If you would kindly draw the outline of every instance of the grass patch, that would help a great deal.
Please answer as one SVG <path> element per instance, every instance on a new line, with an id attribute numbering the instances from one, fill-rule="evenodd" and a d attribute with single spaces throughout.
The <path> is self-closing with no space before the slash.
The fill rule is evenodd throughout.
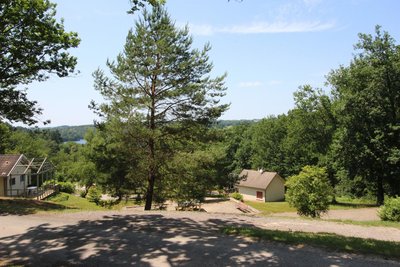
<path id="1" fill-rule="evenodd" d="M 346 197 L 336 197 L 336 199 L 337 203 L 330 206 L 331 209 L 347 209 L 360 208 L 377 207 L 376 202 L 375 204 L 374 200 L 362 198 L 355 198 L 357 199 Z"/>
<path id="2" fill-rule="evenodd" d="M 46 202 L 54 203 L 60 205 L 62 205 L 66 207 L 64 211 L 90 211 L 103 210 L 107 210 L 107 209 L 100 206 L 98 206 L 94 203 L 89 201 L 85 198 L 69 194 L 62 192 L 59 193 L 46 199 Z M 54 210 L 57 211 L 59 210 Z"/>
<path id="3" fill-rule="evenodd" d="M 250 201 L 245 201 L 245 205 L 246 204 L 260 211 L 262 216 L 263 215 L 268 215 L 273 213 L 290 212 L 296 212 L 296 209 L 292 207 L 291 208 L 287 202 L 270 202 Z"/>
<path id="4" fill-rule="evenodd" d="M 62 192 L 61 192 L 48 198 L 44 201 L 40 201 L 32 199 L 8 198 L 0 199 L 0 215 L 24 215 L 33 214 L 41 212 L 67 212 L 90 211 L 113 210 L 119 210 L 126 206 L 135 204 L 131 201 L 122 201 L 110 207 L 105 207 L 99 206 L 92 202 L 90 202 L 85 198 Z"/>
<path id="5" fill-rule="evenodd" d="M 295 208 L 289 206 L 288 202 L 283 201 L 281 202 L 272 202 L 250 201 L 245 201 L 246 204 L 260 211 L 262 215 L 269 215 L 274 213 L 291 212 L 297 212 Z M 376 207 L 372 200 L 364 199 L 354 199 L 343 197 L 336 197 L 337 203 L 330 205 L 329 210 L 341 210 L 356 209 L 361 208 Z"/>
<path id="6" fill-rule="evenodd" d="M 355 253 L 368 254 L 386 257 L 387 258 L 400 259 L 400 242 L 381 241 L 379 240 L 340 236 L 335 234 L 327 233 L 319 233 L 291 232 L 253 228 L 231 227 L 225 227 L 221 230 L 224 234 L 245 236 L 259 240 L 273 241 L 297 245 L 304 244 L 316 247 L 320 247 L 336 251 L 341 251 L 351 253 Z"/>
<path id="7" fill-rule="evenodd" d="M 0 199 L 0 215 L 24 215 L 33 214 L 38 212 L 51 211 L 61 211 L 67 209 L 67 207 L 60 203 L 53 203 L 31 199 L 21 199 L 16 198 L 12 199 Z"/>

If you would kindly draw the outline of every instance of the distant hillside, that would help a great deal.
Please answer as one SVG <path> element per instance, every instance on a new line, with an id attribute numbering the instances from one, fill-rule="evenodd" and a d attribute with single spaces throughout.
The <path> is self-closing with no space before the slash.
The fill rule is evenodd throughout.
<path id="1" fill-rule="evenodd" d="M 71 141 L 77 141 L 83 139 L 88 129 L 94 129 L 94 125 L 81 125 L 79 126 L 62 126 L 47 128 L 51 131 L 58 131 L 60 134 L 64 142 Z"/>
<path id="2" fill-rule="evenodd" d="M 244 120 L 245 119 L 241 120 L 221 120 L 217 121 L 216 125 L 213 127 L 219 128 L 223 128 L 231 126 L 235 126 L 245 124 L 251 124 L 255 123 L 259 121 L 258 119 L 248 120 Z"/>
<path id="3" fill-rule="evenodd" d="M 63 126 L 45 128 L 51 131 L 58 131 L 60 134 L 64 142 L 71 141 L 77 141 L 83 139 L 88 129 L 94 129 L 94 125 L 90 125 L 70 126 L 65 125 Z M 250 124 L 255 123 L 259 120 L 253 119 L 255 120 L 219 120 L 214 126 L 214 127 L 219 128 L 223 128 L 231 126 L 235 126 L 243 124 Z"/>

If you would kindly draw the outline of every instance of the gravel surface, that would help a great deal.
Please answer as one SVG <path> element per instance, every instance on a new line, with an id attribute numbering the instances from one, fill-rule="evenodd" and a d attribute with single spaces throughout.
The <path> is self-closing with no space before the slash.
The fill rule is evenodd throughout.
<path id="1" fill-rule="evenodd" d="M 343 220 L 364 221 L 373 221 L 380 220 L 379 216 L 378 215 L 378 208 L 357 208 L 359 209 L 337 210 L 331 210 L 321 216 L 322 219 L 330 219 Z M 294 217 L 299 218 L 300 216 L 295 212 L 286 212 L 284 213 L 278 213 L 272 214 L 272 216 L 285 217 Z"/>
<path id="2" fill-rule="evenodd" d="M 400 230 L 394 228 L 357 226 L 324 221 L 315 221 L 292 218 L 262 217 L 200 212 L 176 212 L 172 211 L 160 212 L 153 211 L 145 212 L 140 209 L 130 209 L 125 211 L 43 214 L 20 216 L 0 216 L 0 264 L 25 264 L 33 266 L 62 266 L 79 264 L 93 266 L 108 266 L 112 265 L 133 266 L 175 266 L 179 265 L 202 266 L 246 266 L 250 265 L 261 266 L 400 266 L 398 262 L 357 255 L 327 251 L 307 246 L 292 246 L 271 242 L 255 242 L 245 238 L 220 234 L 218 229 L 224 225 L 254 226 L 270 229 L 317 232 L 330 232 L 345 235 L 396 241 L 400 241 Z"/>

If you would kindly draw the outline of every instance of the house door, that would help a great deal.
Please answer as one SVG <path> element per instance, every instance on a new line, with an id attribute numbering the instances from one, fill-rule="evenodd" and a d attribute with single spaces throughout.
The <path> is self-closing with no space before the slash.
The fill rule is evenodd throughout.
<path id="1" fill-rule="evenodd" d="M 261 191 L 256 191 L 256 198 L 259 199 L 263 199 L 263 192 Z"/>
<path id="2" fill-rule="evenodd" d="M 5 196 L 5 179 L 1 177 L 0 178 L 0 196 Z"/>

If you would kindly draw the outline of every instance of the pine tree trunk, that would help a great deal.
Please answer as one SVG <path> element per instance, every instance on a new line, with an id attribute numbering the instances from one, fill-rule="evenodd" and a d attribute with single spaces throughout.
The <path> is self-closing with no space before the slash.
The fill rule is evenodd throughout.
<path id="1" fill-rule="evenodd" d="M 384 201 L 384 196 L 383 183 L 383 179 L 381 175 L 379 175 L 377 179 L 377 205 L 383 205 Z"/>
<path id="2" fill-rule="evenodd" d="M 150 172 L 149 175 L 148 185 L 146 197 L 145 210 L 151 210 L 153 196 L 154 188 L 155 175 L 154 174 Z"/>
<path id="3" fill-rule="evenodd" d="M 151 210 L 152 202 L 154 191 L 154 186 L 156 177 L 155 172 L 156 174 L 155 167 L 155 143 L 154 136 L 150 136 L 149 141 L 148 139 L 149 157 L 149 170 L 148 185 L 146 197 L 145 210 Z M 150 110 L 150 124 L 149 126 L 153 134 L 155 130 L 155 82 L 156 78 L 153 79 L 153 80 L 151 92 L 152 98 L 152 107 Z"/>

